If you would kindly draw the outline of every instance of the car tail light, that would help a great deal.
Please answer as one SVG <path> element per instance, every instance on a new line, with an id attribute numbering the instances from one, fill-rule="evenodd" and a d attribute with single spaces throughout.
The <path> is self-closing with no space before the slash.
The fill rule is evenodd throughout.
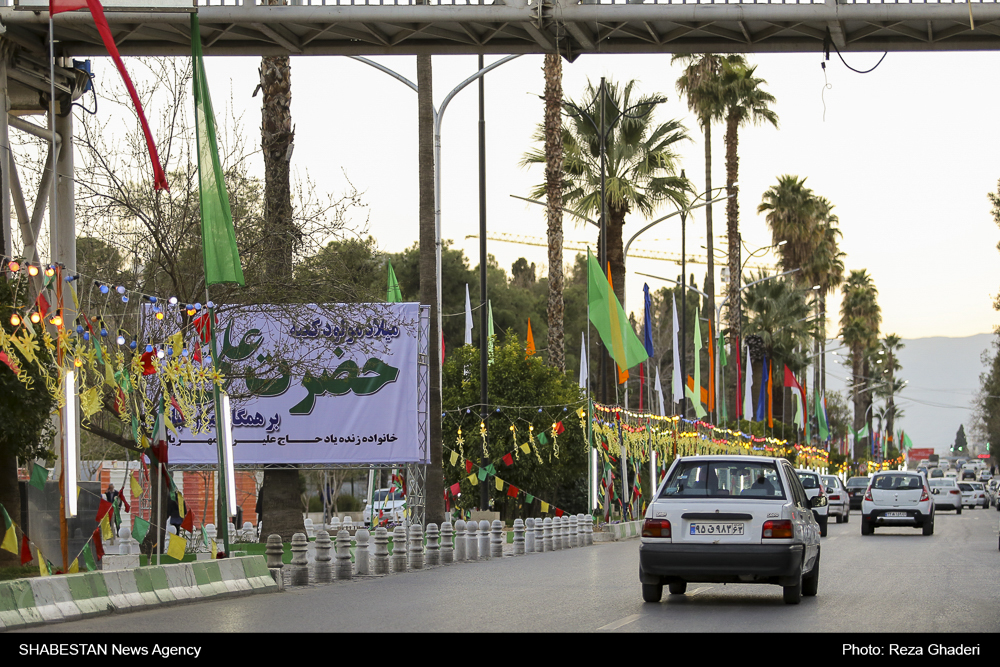
<path id="1" fill-rule="evenodd" d="M 762 538 L 767 539 L 787 539 L 793 537 L 792 521 L 788 520 L 768 520 L 763 525 Z"/>
<path id="2" fill-rule="evenodd" d="M 652 537 L 671 538 L 671 525 L 669 521 L 665 519 L 645 519 L 642 530 L 642 537 Z"/>
<path id="3" fill-rule="evenodd" d="M 829 500 L 834 501 L 838 501 L 840 500 L 840 496 L 839 494 L 837 495 L 833 495 L 829 496 Z"/>
<path id="4" fill-rule="evenodd" d="M 958 490 L 952 489 L 949 493 L 956 494 L 960 495 L 960 491 Z"/>
<path id="5" fill-rule="evenodd" d="M 871 502 L 873 502 L 873 499 L 871 487 L 868 487 L 865 493 L 864 500 Z"/>
<path id="6" fill-rule="evenodd" d="M 923 492 L 919 502 L 923 502 L 931 500 L 930 499 L 929 490 L 925 487 L 923 490 Z"/>

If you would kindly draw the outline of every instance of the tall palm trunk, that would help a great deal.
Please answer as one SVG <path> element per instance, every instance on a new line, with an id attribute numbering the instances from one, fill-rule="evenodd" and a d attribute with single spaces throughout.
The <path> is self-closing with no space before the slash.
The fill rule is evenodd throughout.
<path id="1" fill-rule="evenodd" d="M 712 206 L 708 205 L 705 210 L 707 249 L 707 269 L 704 290 L 707 295 L 706 304 L 713 331 L 717 332 L 719 324 L 715 320 L 714 241 Z M 712 167 L 711 138 L 711 121 L 703 125 L 705 141 L 705 194 L 706 201 L 710 201 L 712 197 L 711 191 L 712 187 L 711 171 Z"/>
<path id="2" fill-rule="evenodd" d="M 741 307 L 739 292 L 742 278 L 740 269 L 741 253 L 738 217 L 739 213 L 737 193 L 738 173 L 738 119 L 731 113 L 727 119 L 727 126 L 725 138 L 726 149 L 727 197 L 727 232 L 729 271 L 728 298 L 729 302 L 728 311 L 730 334 L 733 340 L 741 340 Z"/>
<path id="3" fill-rule="evenodd" d="M 294 133 L 291 117 L 291 72 L 289 56 L 262 57 L 260 69 L 260 88 L 263 95 L 261 132 L 265 174 L 264 215 L 268 238 L 265 248 L 265 280 L 269 288 L 269 298 L 279 301 L 287 292 L 281 288 L 291 283 L 294 248 L 300 235 L 292 216 L 290 177 L 290 164 L 294 143 Z M 268 534 L 279 534 L 283 541 L 290 541 L 295 532 L 306 532 L 300 502 L 298 470 L 265 470 L 262 505 L 264 530 L 259 539 L 264 542 Z M 220 497 L 218 517 L 228 516 Z M 286 0 L 268 0 L 268 5 L 285 5 Z"/>
<path id="4" fill-rule="evenodd" d="M 442 459 L 440 366 L 441 362 L 441 335 L 438 325 L 436 246 L 434 173 L 432 61 L 430 55 L 417 55 L 418 118 L 418 208 L 420 251 L 419 266 L 421 304 L 430 305 L 429 366 L 429 439 L 430 461 L 425 478 L 424 498 L 425 506 L 425 522 L 440 525 L 444 519 L 443 474 Z"/>
<path id="5" fill-rule="evenodd" d="M 545 169 L 547 214 L 548 260 L 548 302 L 547 309 L 548 331 L 548 364 L 562 372 L 565 368 L 564 329 L 564 299 L 562 204 L 562 182 L 563 148 L 561 131 L 562 91 L 561 81 L 562 73 L 560 54 L 546 54 L 544 61 L 545 97 L 545 141 L 546 163 Z"/>

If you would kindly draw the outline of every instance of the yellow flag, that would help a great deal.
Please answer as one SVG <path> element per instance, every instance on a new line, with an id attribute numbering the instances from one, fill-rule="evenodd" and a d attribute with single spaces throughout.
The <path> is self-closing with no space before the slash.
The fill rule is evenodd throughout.
<path id="1" fill-rule="evenodd" d="M 540 501 L 541 505 L 540 510 L 543 513 L 547 513 L 549 508 L 549 504 L 543 501 Z"/>
<path id="2" fill-rule="evenodd" d="M 495 484 L 496 488 L 499 492 L 503 490 L 503 482 L 499 477 L 495 478 Z"/>
<path id="3" fill-rule="evenodd" d="M 46 561 L 40 549 L 36 553 L 38 559 L 40 575 L 43 576 L 47 576 L 51 574 L 47 568 Z"/>
<path id="4" fill-rule="evenodd" d="M 211 548 L 211 559 L 216 559 L 217 557 L 217 546 L 215 541 L 214 540 L 210 540 Z"/>
<path id="5" fill-rule="evenodd" d="M 451 465 L 454 466 L 457 464 L 458 458 L 458 453 L 453 451 L 451 454 L 450 461 Z"/>
<path id="6" fill-rule="evenodd" d="M 78 559 L 74 559 L 70 566 L 68 570 L 68 573 L 78 573 L 79 571 L 79 566 Z"/>
<path id="7" fill-rule="evenodd" d="M 478 477 L 476 473 L 474 473 L 470 475 L 469 474 L 468 478 L 472 486 L 476 486 L 478 483 Z"/>
<path id="8" fill-rule="evenodd" d="M 137 471 L 133 471 L 133 473 L 129 476 L 132 494 L 133 502 L 142 495 L 142 490 L 141 486 L 136 478 Z"/>
<path id="9" fill-rule="evenodd" d="M 178 514 L 182 518 L 186 516 L 185 505 L 184 499 L 182 494 L 179 490 L 176 493 L 177 496 Z"/>
<path id="10" fill-rule="evenodd" d="M 111 513 L 109 510 L 102 519 L 100 524 L 102 539 L 106 541 L 110 540 L 115 536 L 110 524 L 110 517 Z"/>
<path id="11" fill-rule="evenodd" d="M 179 535 L 171 534 L 170 537 L 167 553 L 166 555 L 170 556 L 180 561 L 182 560 L 185 554 L 186 546 L 187 541 Z"/>
<path id="12" fill-rule="evenodd" d="M 529 443 L 525 443 L 520 446 L 520 448 L 524 453 L 529 454 L 530 452 L 530 445 Z"/>

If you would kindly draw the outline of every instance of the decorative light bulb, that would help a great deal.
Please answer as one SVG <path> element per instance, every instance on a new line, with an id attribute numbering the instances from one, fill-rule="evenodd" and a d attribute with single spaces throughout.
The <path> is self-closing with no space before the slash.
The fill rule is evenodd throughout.
<path id="1" fill-rule="evenodd" d="M 168 303 L 171 305 L 177 305 L 178 301 L 177 297 L 173 297 L 173 296 L 168 299 Z"/>
<path id="2" fill-rule="evenodd" d="M 47 267 L 46 268 L 44 272 L 47 277 L 51 277 L 55 275 L 55 268 L 51 265 Z"/>
<path id="3" fill-rule="evenodd" d="M 134 351 L 137 347 L 137 344 L 134 340 L 130 342 L 129 347 L 130 349 Z"/>
<path id="4" fill-rule="evenodd" d="M 155 316 L 157 320 L 163 320 L 164 318 L 164 314 L 161 310 L 157 310 Z"/>
<path id="5" fill-rule="evenodd" d="M 125 344 L 125 340 L 124 336 L 120 335 L 116 338 L 117 345 L 121 345 Z"/>
<path id="6" fill-rule="evenodd" d="M 78 368 L 82 366 L 82 360 L 79 358 L 75 358 L 74 361 L 74 366 Z"/>
<path id="7" fill-rule="evenodd" d="M 20 316 L 16 313 L 12 313 L 10 320 L 11 325 L 16 327 L 20 325 L 21 320 Z"/>
<path id="8" fill-rule="evenodd" d="M 110 292 L 109 286 L 102 284 L 99 287 L 101 293 L 106 295 Z"/>
<path id="9" fill-rule="evenodd" d="M 33 265 L 29 265 L 28 268 L 28 274 L 33 277 L 37 276 L 39 272 L 39 268 Z"/>
<path id="10" fill-rule="evenodd" d="M 158 348 L 156 356 L 160 359 L 164 358 L 165 354 L 165 352 L 162 348 Z"/>
<path id="11" fill-rule="evenodd" d="M 32 312 L 29 318 L 32 323 L 37 324 L 41 322 L 41 314 L 36 311 Z"/>
<path id="12" fill-rule="evenodd" d="M 125 294 L 126 290 L 124 286 L 118 286 L 117 285 L 116 290 L 119 294 Z"/>
<path id="13" fill-rule="evenodd" d="M 51 324 L 57 327 L 63 326 L 63 320 L 60 314 L 56 314 L 50 321 Z"/>
<path id="14" fill-rule="evenodd" d="M 20 268 L 19 264 L 16 260 L 12 260 L 8 263 L 8 267 L 11 272 L 17 272 Z"/>
<path id="15" fill-rule="evenodd" d="M 153 351 L 153 347 L 150 343 L 146 343 L 148 344 L 145 347 L 145 352 L 151 352 Z"/>

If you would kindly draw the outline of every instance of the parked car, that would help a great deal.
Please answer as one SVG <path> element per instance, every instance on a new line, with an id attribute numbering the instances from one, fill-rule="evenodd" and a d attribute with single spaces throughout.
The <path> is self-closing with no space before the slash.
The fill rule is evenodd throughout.
<path id="1" fill-rule="evenodd" d="M 909 526 L 921 528 L 924 536 L 933 534 L 935 505 L 931 498 L 928 481 L 919 474 L 901 471 L 884 471 L 873 474 L 862 504 L 861 535 L 871 535 L 876 527 L 897 526 Z"/>
<path id="2" fill-rule="evenodd" d="M 972 481 L 968 482 L 963 481 L 958 484 L 961 492 L 963 506 L 972 509 L 980 506 L 984 509 L 988 509 L 990 502 L 985 490 L 985 485 L 981 482 Z"/>
<path id="3" fill-rule="evenodd" d="M 819 496 L 825 496 L 825 486 L 822 482 L 818 473 L 809 470 L 801 469 L 796 469 L 795 471 L 807 495 L 810 500 Z M 813 511 L 821 530 L 821 537 L 826 537 L 828 530 L 827 528 L 829 515 L 829 498 L 826 503 L 816 507 Z"/>
<path id="4" fill-rule="evenodd" d="M 1000 479 L 992 479 L 986 483 L 987 492 L 990 497 L 993 506 L 997 507 L 997 511 L 1000 511 L 1000 498 L 998 498 L 998 486 L 1000 486 Z"/>
<path id="5" fill-rule="evenodd" d="M 962 508 L 961 492 L 957 482 L 954 478 L 934 478 L 927 481 L 929 486 L 936 510 L 948 509 L 949 510 L 955 510 L 957 514 L 961 514 Z"/>
<path id="6" fill-rule="evenodd" d="M 373 515 L 376 526 L 382 523 L 402 523 L 404 516 L 406 499 L 401 490 L 395 489 L 390 495 L 390 489 L 385 488 L 374 491 L 372 498 L 364 507 L 364 524 L 366 528 L 370 528 Z"/>
<path id="7" fill-rule="evenodd" d="M 850 497 L 850 509 L 861 509 L 864 494 L 869 484 L 870 477 L 852 477 L 847 480 L 846 487 Z"/>
<path id="8" fill-rule="evenodd" d="M 699 582 L 740 584 L 763 583 L 781 586 L 785 603 L 798 604 L 802 595 L 817 595 L 820 568 L 820 528 L 812 510 L 827 503 L 825 494 L 810 501 L 791 465 L 783 458 L 748 456 L 693 456 L 674 460 L 657 494 L 646 511 L 639 552 L 639 577 L 645 602 L 659 602 L 665 584 L 672 595 L 684 594 L 688 583 Z"/>
<path id="9" fill-rule="evenodd" d="M 849 522 L 850 512 L 849 493 L 841 479 L 833 475 L 821 475 L 821 479 L 826 488 L 826 494 L 828 498 L 828 516 L 836 516 L 836 523 L 845 523 Z"/>

